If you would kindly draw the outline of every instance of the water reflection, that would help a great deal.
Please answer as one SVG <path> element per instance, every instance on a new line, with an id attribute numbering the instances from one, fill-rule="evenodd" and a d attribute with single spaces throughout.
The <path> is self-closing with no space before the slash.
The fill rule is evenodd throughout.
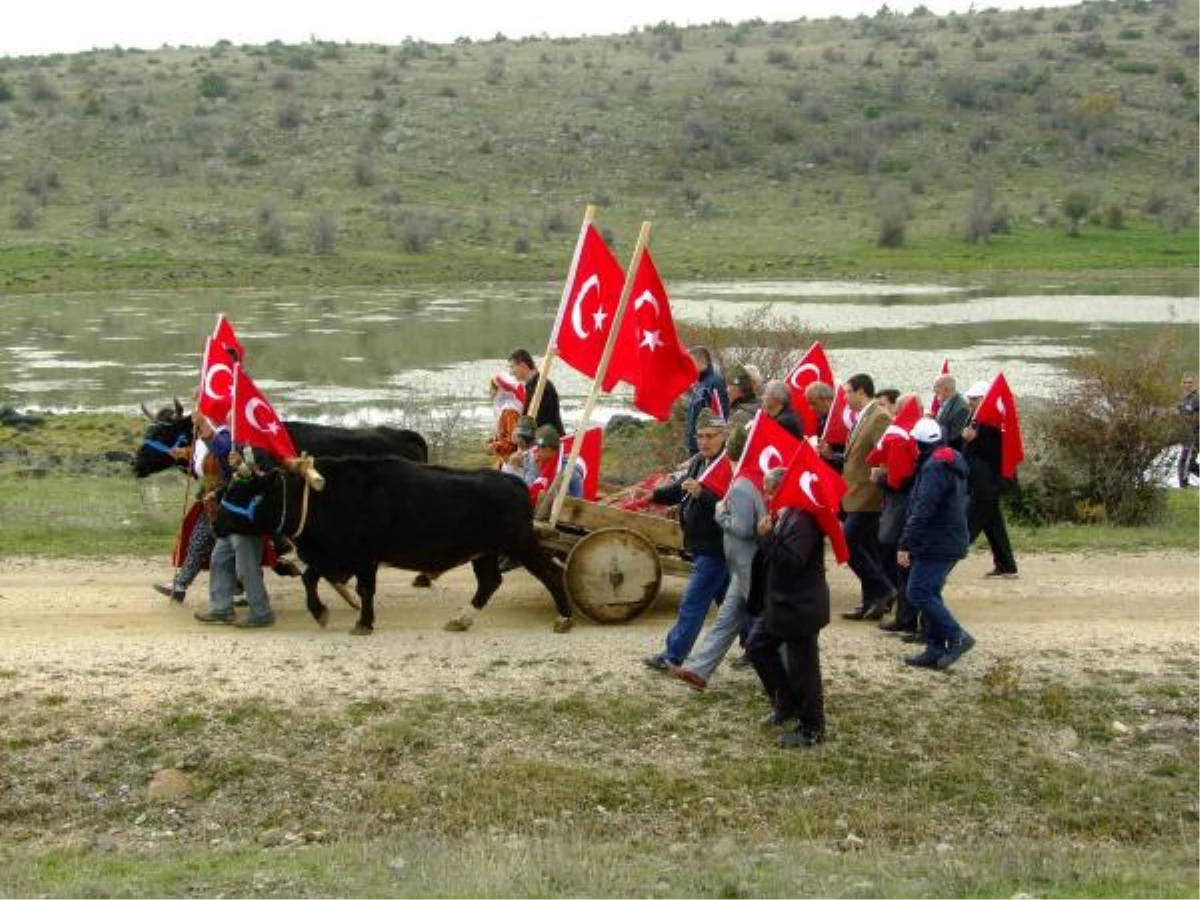
<path id="1" fill-rule="evenodd" d="M 487 420 L 486 385 L 512 349 L 524 346 L 540 357 L 558 304 L 561 284 L 449 285 L 403 288 L 147 291 L 101 292 L 83 295 L 0 296 L 0 359 L 3 363 L 0 401 L 28 408 L 133 412 L 142 401 L 155 406 L 172 396 L 191 397 L 197 379 L 203 341 L 221 310 L 230 317 L 247 348 L 249 370 L 285 415 L 343 422 L 398 421 L 413 407 L 437 408 Z M 1099 334 L 1169 327 L 1195 334 L 1197 308 L 1194 296 L 1084 296 L 1046 292 L 1031 297 L 932 285 L 766 282 L 683 282 L 670 288 L 676 316 L 682 320 L 734 324 L 750 310 L 770 302 L 776 314 L 806 322 L 825 345 L 840 376 L 869 370 L 880 384 L 926 392 L 945 355 L 964 382 L 985 378 L 1003 368 L 1018 395 L 1049 396 L 1060 382 L 1062 359 L 1086 350 Z M 581 407 L 591 383 L 560 364 L 553 373 L 569 415 Z M 629 393 L 618 389 L 601 414 L 628 408 Z"/>

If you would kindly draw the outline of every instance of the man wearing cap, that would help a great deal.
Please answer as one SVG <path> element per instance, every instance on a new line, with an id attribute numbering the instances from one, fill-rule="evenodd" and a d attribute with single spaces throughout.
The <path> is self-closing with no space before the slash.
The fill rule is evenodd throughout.
<path id="1" fill-rule="evenodd" d="M 942 432 L 936 421 L 927 417 L 917 421 L 911 432 L 920 452 L 904 529 L 898 545 L 897 564 L 909 570 L 906 592 L 909 601 L 925 619 L 926 650 L 903 660 L 907 665 L 945 670 L 973 647 L 976 641 L 959 624 L 945 605 L 942 592 L 949 573 L 957 562 L 966 556 L 969 545 L 967 522 L 967 485 L 969 470 L 963 455 L 951 448 L 941 446 Z"/>
<path id="2" fill-rule="evenodd" d="M 726 422 L 709 409 L 701 409 L 697 415 L 695 436 L 700 450 L 689 462 L 684 475 L 678 480 L 668 480 L 652 492 L 653 502 L 665 505 L 678 505 L 685 549 L 691 558 L 693 570 L 682 595 L 676 621 L 666 637 L 663 650 L 643 659 L 646 666 L 665 672 L 672 666 L 679 666 L 686 659 L 699 635 L 711 605 L 723 595 L 728 581 L 728 571 L 724 554 L 722 530 L 715 518 L 716 503 L 720 498 L 699 482 L 698 477 L 723 452 L 726 429 Z"/>
<path id="3" fill-rule="evenodd" d="M 534 444 L 534 454 L 535 473 L 532 480 L 527 480 L 533 504 L 536 508 L 543 499 L 550 500 L 556 495 L 562 474 L 560 470 L 560 458 L 561 441 L 558 431 L 551 425 L 542 425 L 536 429 Z M 573 497 L 581 497 L 583 493 L 583 477 L 577 463 L 572 472 L 569 480 L 567 494 Z"/>
<path id="4" fill-rule="evenodd" d="M 731 429 L 739 425 L 746 426 L 760 408 L 761 403 L 756 394 L 752 377 L 745 367 L 737 364 L 730 368 L 727 386 L 730 403 L 730 410 L 728 424 Z"/>
<path id="5" fill-rule="evenodd" d="M 994 566 L 984 577 L 997 578 L 1016 578 L 1018 572 L 1001 507 L 1001 492 L 1003 481 L 1001 473 L 1002 435 L 1000 429 L 991 425 L 974 422 L 974 415 L 989 387 L 988 381 L 978 381 L 965 392 L 972 420 L 962 431 L 965 455 L 970 471 L 970 502 L 968 510 L 968 524 L 971 544 L 975 541 L 981 532 L 985 535 L 992 553 Z"/>

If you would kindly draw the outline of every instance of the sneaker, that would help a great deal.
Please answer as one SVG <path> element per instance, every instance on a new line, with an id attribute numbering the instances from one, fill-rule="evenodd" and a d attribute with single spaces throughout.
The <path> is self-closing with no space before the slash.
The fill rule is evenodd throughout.
<path id="1" fill-rule="evenodd" d="M 652 669 L 664 672 L 669 671 L 670 664 L 662 654 L 657 654 L 645 657 L 642 661 L 644 665 Z"/>
<path id="2" fill-rule="evenodd" d="M 704 692 L 707 687 L 706 679 L 691 671 L 680 666 L 674 666 L 672 665 L 667 667 L 671 675 L 682 681 L 693 689 L 699 692 Z"/>
<path id="3" fill-rule="evenodd" d="M 974 647 L 976 642 L 972 636 L 964 631 L 958 639 L 950 643 L 947 649 L 937 661 L 936 665 L 939 670 L 946 670 Z"/>
<path id="4" fill-rule="evenodd" d="M 797 730 L 780 735 L 777 740 L 778 745 L 783 748 L 811 747 L 824 742 L 825 738 L 824 731 L 813 732 L 802 730 Z"/>
<path id="5" fill-rule="evenodd" d="M 925 651 L 921 654 L 905 658 L 904 663 L 908 666 L 930 668 L 940 668 L 940 661 L 947 652 L 941 648 L 927 647 Z"/>
<path id="6" fill-rule="evenodd" d="M 184 602 L 186 592 L 175 588 L 173 584 L 157 583 L 153 585 L 153 589 L 160 594 L 167 597 L 176 602 L 180 603 Z"/>
<path id="7" fill-rule="evenodd" d="M 237 594 L 233 597 L 232 604 L 234 607 L 245 608 L 249 606 L 249 604 L 244 594 Z"/>
<path id="8" fill-rule="evenodd" d="M 995 568 L 984 575 L 985 578 L 996 578 L 1015 579 L 1019 577 L 1017 571 L 1009 571 Z"/>
<path id="9" fill-rule="evenodd" d="M 797 717 L 797 713 L 793 711 L 780 711 L 773 709 L 759 720 L 760 726 L 766 728 L 781 727 L 787 723 L 788 721 Z"/>
<path id="10" fill-rule="evenodd" d="M 207 609 L 193 613 L 196 620 L 206 624 L 232 624 L 234 621 L 234 616 L 232 612 L 226 613 L 216 613 Z"/>
<path id="11" fill-rule="evenodd" d="M 273 626 L 275 623 L 275 616 L 271 615 L 267 617 L 258 619 L 252 618 L 248 618 L 235 623 L 235 627 L 242 628 L 264 628 Z"/>

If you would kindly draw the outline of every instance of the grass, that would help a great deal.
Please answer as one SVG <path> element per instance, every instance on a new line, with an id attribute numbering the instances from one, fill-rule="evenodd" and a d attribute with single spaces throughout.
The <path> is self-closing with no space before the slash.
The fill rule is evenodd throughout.
<path id="1" fill-rule="evenodd" d="M 133 720 L 66 698 L 51 728 L 31 691 L 9 693 L 3 759 L 9 790 L 0 799 L 0 845 L 23 849 L 1 851 L 5 895 L 478 896 L 1123 896 L 1187 896 L 1196 893 L 1196 685 L 1184 673 L 1131 682 L 1100 676 L 1081 686 L 1056 685 L 1055 703 L 1046 702 L 1046 685 L 1020 683 L 1003 697 L 942 678 L 895 703 L 895 691 L 854 678 L 828 685 L 833 740 L 815 751 L 780 754 L 753 722 L 761 703 L 748 680 L 691 702 L 667 706 L 641 689 L 546 695 L 540 700 L 369 697 L 351 709 L 333 701 L 289 705 L 255 696 L 231 709 L 214 707 L 197 695 Z M 141 787 L 156 768 L 183 767 L 196 788 L 195 800 L 164 804 L 145 800 Z M 46 777 L 61 741 L 72 733 L 96 736 L 71 753 L 76 779 Z M 1131 726 L 1128 735 L 1113 732 L 1114 719 Z"/>
<path id="2" fill-rule="evenodd" d="M 1200 542 L 1200 496 L 1195 489 L 1183 490 L 1164 488 L 1167 494 L 1167 507 L 1164 521 L 1155 525 L 1132 527 L 1111 527 L 1103 525 L 1083 525 L 1072 523 L 1058 523 L 1034 528 L 1013 523 L 1011 515 L 1007 521 L 1014 547 L 1025 553 L 1079 552 L 1083 553 L 1136 552 L 1176 549 L 1197 550 Z"/>
<path id="3" fill-rule="evenodd" d="M 13 163 L 3 175 L 8 202 L 0 218 L 0 290 L 25 293 L 143 287 L 329 285 L 560 279 L 582 209 L 593 201 L 620 252 L 629 251 L 642 219 L 653 219 L 655 257 L 667 278 L 962 276 L 1129 269 L 1194 274 L 1197 266 L 1195 199 L 1198 150 L 1194 51 L 1197 9 L 1120 1 L 1044 10 L 983 10 L 942 17 L 921 13 L 773 22 L 721 22 L 683 29 L 666 22 L 607 37 L 360 46 L 325 43 L 96 50 L 79 54 L 0 59 L 0 125 Z M 1009 231 L 980 246 L 960 238 L 980 179 L 988 179 Z M 877 248 L 881 196 L 900 195 L 909 214 L 903 248 Z M 1066 237 L 1065 196 L 1079 192 L 1090 204 L 1079 239 Z M 318 217 L 336 226 L 329 252 L 318 252 L 308 235 Z M 218 76 L 229 87 L 224 97 L 204 96 L 200 86 Z M 263 242 L 266 221 L 279 224 L 275 239 Z"/>

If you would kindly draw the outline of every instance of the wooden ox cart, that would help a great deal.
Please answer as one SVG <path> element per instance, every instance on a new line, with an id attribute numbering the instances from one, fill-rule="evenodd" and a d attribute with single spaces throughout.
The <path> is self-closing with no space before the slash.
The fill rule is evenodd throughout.
<path id="1" fill-rule="evenodd" d="M 616 624 L 631 621 L 651 607 L 659 595 L 663 574 L 686 577 L 691 574 L 692 563 L 683 556 L 682 534 L 677 520 L 624 509 L 604 503 L 566 497 L 555 526 L 545 521 L 535 522 L 542 545 L 552 552 L 564 570 L 564 584 L 573 606 L 588 618 L 599 624 Z"/>

